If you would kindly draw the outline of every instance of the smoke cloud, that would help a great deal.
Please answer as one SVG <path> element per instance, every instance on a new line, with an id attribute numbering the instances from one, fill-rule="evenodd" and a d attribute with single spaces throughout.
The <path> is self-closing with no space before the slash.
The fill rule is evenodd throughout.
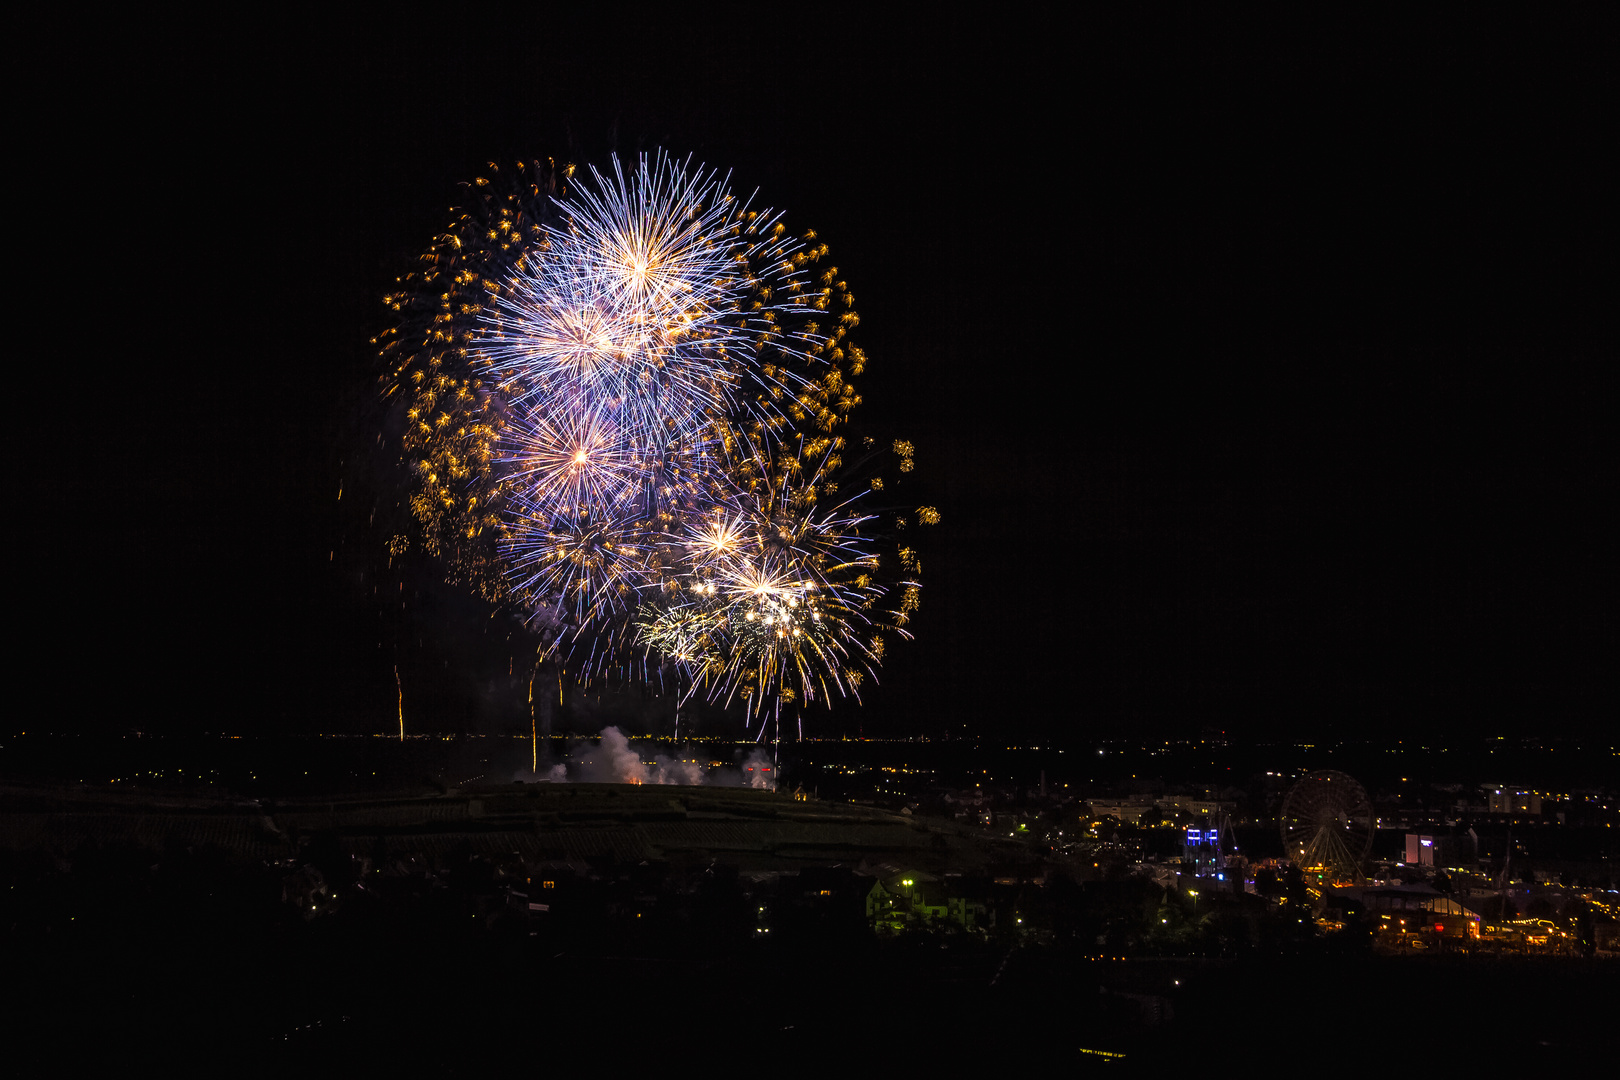
<path id="1" fill-rule="evenodd" d="M 716 765 L 707 750 L 682 747 L 672 757 L 659 753 L 646 754 L 632 746 L 628 738 L 616 726 L 604 727 L 597 744 L 578 747 L 567 759 L 539 776 L 520 770 L 514 777 L 515 781 L 564 783 L 568 782 L 740 787 L 775 789 L 775 773 L 770 757 L 763 749 L 755 749 L 737 766 Z"/>

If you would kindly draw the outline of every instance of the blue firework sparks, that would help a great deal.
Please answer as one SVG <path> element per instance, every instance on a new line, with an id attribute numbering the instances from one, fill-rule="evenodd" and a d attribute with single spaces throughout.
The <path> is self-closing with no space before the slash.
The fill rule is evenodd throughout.
<path id="1" fill-rule="evenodd" d="M 523 166 L 508 189 L 479 180 L 475 199 L 387 302 L 404 318 L 382 337 L 386 391 L 404 402 L 406 455 L 415 481 L 410 505 L 427 548 L 486 596 L 513 606 L 583 678 L 634 655 L 644 671 L 680 672 L 683 691 L 743 703 L 753 715 L 782 702 L 854 695 L 882 658 L 884 630 L 906 638 L 921 570 L 910 547 L 894 552 L 882 537 L 908 517 L 872 507 L 884 484 L 870 467 L 888 454 L 867 438 L 858 462 L 845 428 L 866 358 L 847 338 L 858 322 L 847 287 L 814 234 L 792 235 L 776 213 L 733 195 L 727 175 L 658 153 L 627 168 L 618 161 L 570 190 L 572 167 Z M 901 473 L 911 468 L 911 445 L 894 443 Z M 920 508 L 917 523 L 937 521 L 937 511 Z"/>

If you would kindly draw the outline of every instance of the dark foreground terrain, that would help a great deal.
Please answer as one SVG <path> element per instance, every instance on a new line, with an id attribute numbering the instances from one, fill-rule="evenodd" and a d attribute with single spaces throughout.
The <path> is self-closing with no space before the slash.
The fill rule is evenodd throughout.
<path id="1" fill-rule="evenodd" d="M 1067 1067 L 1165 1071 L 1208 1062 L 1222 1067 L 1404 1069 L 1431 1064 L 1570 1063 L 1606 1053 L 1617 973 L 1612 961 L 1566 956 L 1378 955 L 1354 939 L 1278 933 L 1261 921 L 1248 936 L 1205 935 L 1180 951 L 1111 929 L 1161 895 L 1134 879 L 1078 885 L 1016 843 L 994 840 L 945 822 L 745 790 L 567 785 L 494 786 L 430 794 L 262 800 L 30 785 L 0 791 L 5 971 L 17 1001 L 7 1016 L 8 1063 L 23 1073 L 76 1072 L 100 1063 L 232 1076 L 339 1067 L 462 1074 L 507 1066 L 665 1069 L 688 1061 L 707 1069 L 763 1071 Z M 984 878 L 994 924 L 968 933 L 940 927 L 879 938 L 871 928 L 867 892 L 895 869 Z"/>
<path id="2" fill-rule="evenodd" d="M 1563 959 L 1268 957 L 1202 962 L 1147 960 L 1103 964 L 1058 952 L 888 941 L 842 950 L 778 946 L 718 950 L 708 957 L 646 957 L 567 949 L 409 918 L 368 927 L 150 923 L 137 929 L 10 944 L 9 982 L 24 998 L 8 1017 L 12 1063 L 43 1071 L 74 1071 L 92 1064 L 121 1063 L 246 1075 L 288 1067 L 441 1070 L 458 1075 L 497 1066 L 659 1068 L 684 1060 L 745 1069 L 858 1068 L 876 1058 L 908 1068 L 1111 1064 L 1172 1069 L 1211 1055 L 1246 1066 L 1291 1068 L 1332 1062 L 1370 1069 L 1404 1069 L 1439 1059 L 1455 1064 L 1593 1062 L 1612 1049 L 1613 964 Z"/>

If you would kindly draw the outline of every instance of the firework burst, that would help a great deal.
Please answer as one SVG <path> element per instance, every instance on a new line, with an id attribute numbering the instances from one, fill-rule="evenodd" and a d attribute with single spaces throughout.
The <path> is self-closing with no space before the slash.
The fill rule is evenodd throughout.
<path id="1" fill-rule="evenodd" d="M 388 366 L 384 389 L 402 403 L 404 452 L 414 483 L 410 504 L 428 550 L 445 558 L 452 577 L 515 609 L 585 679 L 632 654 L 644 671 L 677 672 L 685 693 L 741 702 L 756 716 L 771 704 L 854 695 L 882 658 L 884 630 L 905 637 L 919 586 L 915 551 L 883 543 L 907 519 L 875 505 L 883 488 L 875 442 L 861 439 L 862 459 L 846 467 L 847 423 L 866 358 L 847 338 L 859 322 L 847 287 L 814 234 L 792 235 L 777 215 L 732 194 L 727 176 L 659 153 L 572 186 L 573 167 L 521 165 L 508 182 L 476 181 L 469 206 L 386 301 L 401 321 L 379 339 Z M 911 446 L 893 443 L 899 473 L 911 471 Z M 915 520 L 931 524 L 938 512 L 923 507 Z"/>

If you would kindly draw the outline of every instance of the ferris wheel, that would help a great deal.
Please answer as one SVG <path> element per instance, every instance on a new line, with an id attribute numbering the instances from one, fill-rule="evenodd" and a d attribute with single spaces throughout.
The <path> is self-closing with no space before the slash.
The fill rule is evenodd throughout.
<path id="1" fill-rule="evenodd" d="M 1372 807 L 1366 792 L 1356 780 L 1344 773 L 1332 770 L 1321 770 L 1310 773 L 1294 784 L 1285 797 L 1278 816 L 1285 854 L 1300 869 L 1317 868 L 1340 880 L 1360 880 L 1363 876 L 1362 865 L 1371 848 L 1374 828 Z"/>

